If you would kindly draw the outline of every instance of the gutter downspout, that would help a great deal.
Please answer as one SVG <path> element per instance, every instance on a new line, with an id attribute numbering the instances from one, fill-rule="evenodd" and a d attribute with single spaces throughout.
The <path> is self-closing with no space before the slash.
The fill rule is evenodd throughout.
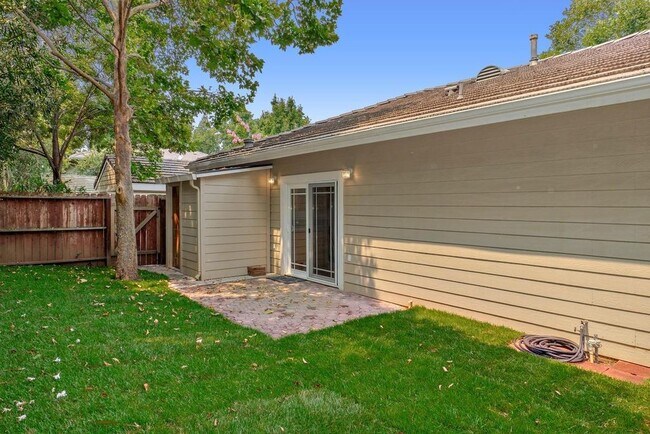
<path id="1" fill-rule="evenodd" d="M 201 233 L 201 226 L 202 228 L 201 219 L 201 192 L 199 187 L 194 184 L 194 181 L 197 179 L 196 174 L 193 173 L 191 178 L 189 182 L 191 187 L 197 191 L 197 239 L 197 254 L 198 258 L 197 263 L 197 274 L 193 277 L 197 280 L 200 280 L 201 276 L 201 262 L 202 264 L 201 247 L 202 242 Z"/>

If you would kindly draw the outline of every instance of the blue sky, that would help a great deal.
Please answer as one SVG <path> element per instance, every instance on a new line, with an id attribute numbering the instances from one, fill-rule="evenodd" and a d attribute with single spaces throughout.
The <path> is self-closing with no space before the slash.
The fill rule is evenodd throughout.
<path id="1" fill-rule="evenodd" d="M 293 96 L 313 122 L 406 93 L 455 81 L 476 75 L 481 68 L 491 64 L 508 67 L 526 63 L 529 58 L 529 35 L 538 32 L 540 53 L 550 45 L 545 36 L 551 24 L 561 18 L 562 11 L 569 5 L 569 0 L 500 0 L 496 1 L 474 0 L 443 1 L 439 0 L 344 0 L 343 13 L 339 21 L 339 42 L 332 46 L 319 48 L 314 54 L 298 55 L 294 50 L 282 51 L 265 42 L 255 45 L 255 53 L 265 60 L 265 66 L 258 78 L 260 85 L 256 98 L 249 108 L 257 117 L 263 109 L 268 111 L 273 94 L 283 97 Z M 206 74 L 193 65 L 190 69 L 189 81 L 193 87 L 215 85 Z"/>

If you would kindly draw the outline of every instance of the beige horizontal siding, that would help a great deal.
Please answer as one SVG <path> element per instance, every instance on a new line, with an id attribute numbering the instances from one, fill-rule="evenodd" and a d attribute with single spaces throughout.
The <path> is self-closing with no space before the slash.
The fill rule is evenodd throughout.
<path id="1" fill-rule="evenodd" d="M 106 163 L 105 169 L 97 181 L 97 185 L 96 190 L 99 192 L 111 192 L 115 191 L 116 180 L 115 179 L 115 172 L 113 168 L 110 164 Z"/>
<path id="2" fill-rule="evenodd" d="M 281 225 L 280 218 L 280 189 L 277 183 L 270 188 L 270 224 L 271 228 L 270 233 L 270 272 L 275 273 L 281 273 L 281 250 L 280 241 L 281 233 L 280 229 Z"/>
<path id="3" fill-rule="evenodd" d="M 190 276 L 194 276 L 199 272 L 198 261 L 198 210 L 197 191 L 191 186 L 189 182 L 182 182 L 180 185 L 180 213 L 181 217 L 180 222 L 181 244 L 181 272 Z"/>
<path id="4" fill-rule="evenodd" d="M 262 170 L 228 175 L 202 178 L 202 222 L 202 275 L 204 279 L 210 279 L 243 276 L 247 274 L 247 267 L 261 265 L 268 268 L 269 234 L 269 205 L 268 170 Z"/>
<path id="5" fill-rule="evenodd" d="M 640 102 L 436 134 L 407 140 L 386 142 L 273 161 L 274 173 L 280 176 L 354 168 L 354 178 L 345 182 L 344 199 L 345 289 L 403 305 L 420 304 L 515 328 L 528 333 L 551 333 L 576 339 L 575 329 L 583 319 L 590 320 L 590 331 L 602 338 L 604 354 L 650 365 L 650 121 L 650 102 Z M 270 258 L 272 270 L 280 271 L 280 190 L 274 185 L 270 197 Z"/>

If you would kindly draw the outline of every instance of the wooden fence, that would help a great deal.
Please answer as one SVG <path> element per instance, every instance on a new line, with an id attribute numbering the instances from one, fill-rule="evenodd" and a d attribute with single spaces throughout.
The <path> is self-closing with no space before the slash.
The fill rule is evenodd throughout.
<path id="1" fill-rule="evenodd" d="M 111 230 L 110 197 L 93 195 L 57 196 L 32 196 L 0 195 L 0 264 L 6 265 L 31 264 L 87 264 L 91 265 L 108 264 L 110 260 L 109 245 L 106 241 Z"/>
<path id="2" fill-rule="evenodd" d="M 0 195 L 0 265 L 65 264 L 109 265 L 114 262 L 118 235 L 115 230 L 115 202 L 109 195 L 36 196 Z M 150 195 L 136 195 L 135 200 L 134 214 L 139 265 L 163 264 L 165 260 L 165 197 Z"/>

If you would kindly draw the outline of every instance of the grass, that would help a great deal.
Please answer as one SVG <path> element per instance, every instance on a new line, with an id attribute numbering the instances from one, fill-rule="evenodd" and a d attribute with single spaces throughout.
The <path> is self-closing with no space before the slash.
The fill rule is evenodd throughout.
<path id="1" fill-rule="evenodd" d="M 223 432 L 504 432 L 565 432 L 569 431 L 650 432 L 650 385 L 636 386 L 514 351 L 506 346 L 518 332 L 420 308 L 358 320 L 326 330 L 274 340 L 258 332 L 237 325 L 169 290 L 161 276 L 143 272 L 139 283 L 115 282 L 112 270 L 65 267 L 0 267 L 0 409 L 0 432 L 192 432 L 213 430 Z M 68 396 L 56 400 L 56 394 L 65 390 Z"/>

